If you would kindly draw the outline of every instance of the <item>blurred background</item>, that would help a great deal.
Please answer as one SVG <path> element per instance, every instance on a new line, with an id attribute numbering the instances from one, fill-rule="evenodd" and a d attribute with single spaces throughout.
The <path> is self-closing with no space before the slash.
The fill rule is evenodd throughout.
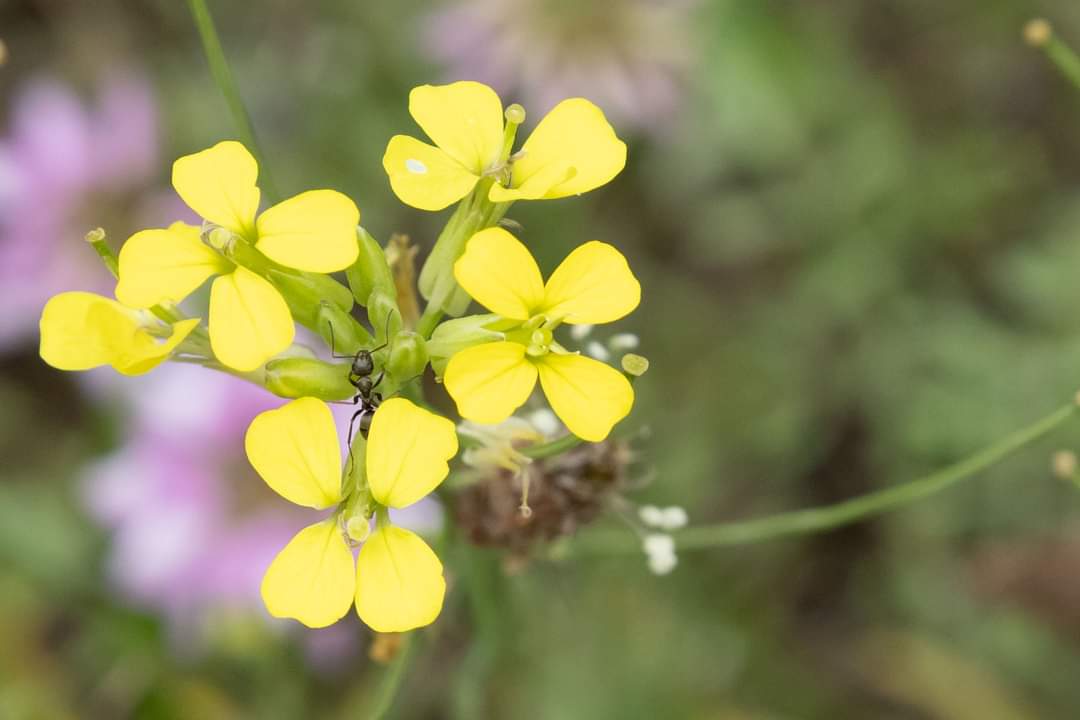
<path id="1" fill-rule="evenodd" d="M 426 250 L 447 216 L 408 209 L 392 195 L 380 159 L 392 133 L 420 134 L 406 112 L 409 88 L 429 82 L 482 79 L 537 119 L 562 97 L 582 94 L 599 104 L 630 147 L 628 168 L 611 184 L 580 199 L 516 205 L 511 212 L 546 271 L 581 241 L 598 238 L 618 245 L 644 284 L 644 303 L 620 328 L 638 334 L 652 364 L 626 428 L 635 453 L 632 502 L 684 506 L 693 524 L 743 518 L 834 501 L 915 477 L 962 456 L 1066 402 L 1080 382 L 1080 95 L 1020 34 L 1028 18 L 1046 15 L 1062 38 L 1080 47 L 1080 6 L 1069 0 L 841 0 L 805 2 L 714 0 L 455 0 L 444 1 L 209 3 L 281 192 L 331 186 L 354 197 L 376 238 L 403 231 Z M 185 216 L 167 183 L 172 159 L 236 135 L 183 2 L 3 0 L 0 12 L 0 504 L 0 718 L 366 718 L 393 651 L 352 618 L 320 632 L 268 618 L 257 596 L 262 569 L 303 520 L 271 496 L 243 459 L 241 436 L 252 415 L 280 402 L 240 381 L 170 364 L 132 382 L 107 371 L 64 375 L 38 360 L 36 321 L 46 297 L 65 289 L 112 289 L 82 234 L 102 225 L 115 245 L 135 230 Z M 1049 474 L 1051 451 L 1080 446 L 1075 426 L 952 491 L 893 514 L 824 534 L 736 548 L 681 553 L 674 573 L 652 575 L 642 553 L 542 555 L 523 567 L 497 550 L 459 547 L 448 561 L 452 586 L 442 619 L 420 637 L 393 712 L 400 718 L 980 718 L 1077 718 L 1080 701 L 1080 491 Z"/>

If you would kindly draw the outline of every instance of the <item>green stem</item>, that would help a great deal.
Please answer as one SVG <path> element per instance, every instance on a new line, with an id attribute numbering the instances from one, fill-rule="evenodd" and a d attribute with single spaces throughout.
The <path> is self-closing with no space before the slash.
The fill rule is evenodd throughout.
<path id="1" fill-rule="evenodd" d="M 1045 54 L 1055 64 L 1059 71 L 1080 91 L 1080 58 L 1070 47 L 1055 36 L 1051 36 L 1043 47 Z"/>
<path id="2" fill-rule="evenodd" d="M 963 460 L 921 478 L 832 505 L 777 514 L 756 519 L 693 527 L 675 534 L 676 546 L 682 550 L 696 550 L 766 541 L 782 537 L 829 530 L 897 509 L 943 491 L 972 476 L 1052 432 L 1074 416 L 1077 410 L 1077 403 L 1070 403 Z M 587 542 L 597 541 L 597 549 L 628 551 L 639 549 L 636 543 L 628 543 L 625 535 L 588 538 Z"/>
<path id="3" fill-rule="evenodd" d="M 542 459 L 558 455 L 579 445 L 583 442 L 581 438 L 571 434 L 546 443 L 533 445 L 521 450 L 522 454 L 533 459 Z"/>
<path id="4" fill-rule="evenodd" d="M 413 633 L 407 633 L 403 639 L 402 646 L 390 666 L 386 671 L 376 693 L 376 703 L 370 715 L 371 720 L 380 720 L 388 714 L 392 707 L 402 684 L 414 652 L 414 643 Z"/>
<path id="5" fill-rule="evenodd" d="M 204 0 L 188 0 L 188 5 L 198 29 L 206 57 L 213 77 L 227 104 L 237 132 L 241 140 L 256 157 L 260 168 L 260 185 L 268 200 L 275 203 L 279 197 L 269 171 L 265 156 L 260 149 L 250 117 L 244 104 L 226 58 L 211 15 Z"/>

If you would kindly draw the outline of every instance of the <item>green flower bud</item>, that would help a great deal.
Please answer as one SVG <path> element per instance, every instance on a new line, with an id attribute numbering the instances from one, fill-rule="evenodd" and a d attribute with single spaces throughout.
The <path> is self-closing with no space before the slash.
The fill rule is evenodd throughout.
<path id="1" fill-rule="evenodd" d="M 417 333 L 409 331 L 403 331 L 394 336 L 390 344 L 389 358 L 387 362 L 387 368 L 392 376 L 400 383 L 404 383 L 422 374 L 428 362 L 428 353 L 426 349 L 424 339 Z"/>
<path id="2" fill-rule="evenodd" d="M 275 269 L 271 269 L 266 272 L 267 277 L 282 294 L 294 318 L 303 325 L 317 332 L 321 332 L 318 326 L 320 304 L 327 302 L 348 313 L 354 304 L 351 292 L 338 281 L 327 275 L 315 273 L 286 271 Z"/>
<path id="3" fill-rule="evenodd" d="M 367 301 L 367 312 L 369 323 L 375 333 L 375 342 L 380 345 L 387 342 L 387 338 L 396 335 L 402 328 L 402 318 L 396 302 L 396 293 L 392 290 L 388 293 L 380 289 L 374 289 Z"/>
<path id="4" fill-rule="evenodd" d="M 367 303 L 373 291 L 379 290 L 392 296 L 396 294 L 393 277 L 384 252 L 375 239 L 361 227 L 357 227 L 359 254 L 354 264 L 345 270 L 347 279 L 356 302 L 362 305 Z"/>
<path id="5" fill-rule="evenodd" d="M 318 306 L 316 329 L 327 345 L 331 347 L 336 354 L 352 354 L 362 347 L 370 347 L 373 343 L 373 339 L 370 333 L 350 314 L 344 311 L 337 305 L 324 301 Z"/>
<path id="6" fill-rule="evenodd" d="M 492 314 L 468 316 L 446 321 L 437 326 L 426 345 L 426 349 L 437 377 L 441 377 L 450 358 L 458 352 L 476 344 L 505 340 L 505 334 L 492 328 L 500 322 L 499 316 Z"/>
<path id="7" fill-rule="evenodd" d="M 272 360 L 266 364 L 264 383 L 265 387 L 278 396 L 289 398 L 314 397 L 327 401 L 348 399 L 354 395 L 355 390 L 349 382 L 348 375 L 350 367 L 349 363 L 333 364 L 313 358 L 292 357 Z"/>

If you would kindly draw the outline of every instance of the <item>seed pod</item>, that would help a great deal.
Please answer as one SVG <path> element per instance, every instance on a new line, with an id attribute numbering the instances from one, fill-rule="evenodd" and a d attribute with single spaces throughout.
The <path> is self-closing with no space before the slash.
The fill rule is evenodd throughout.
<path id="1" fill-rule="evenodd" d="M 313 397 L 326 401 L 348 399 L 356 392 L 348 379 L 349 363 L 333 364 L 313 358 L 292 357 L 272 360 L 267 363 L 264 384 L 270 391 L 279 396 L 288 398 Z"/>

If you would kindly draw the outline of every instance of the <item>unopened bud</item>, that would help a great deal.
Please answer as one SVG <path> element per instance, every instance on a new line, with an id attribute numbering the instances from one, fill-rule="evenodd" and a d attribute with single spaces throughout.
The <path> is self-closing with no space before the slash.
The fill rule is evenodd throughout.
<path id="1" fill-rule="evenodd" d="M 1074 477 L 1077 469 L 1078 460 L 1075 452 L 1064 450 L 1053 453 L 1051 466 L 1054 475 L 1063 479 L 1070 479 Z"/>
<path id="2" fill-rule="evenodd" d="M 1026 23 L 1023 30 L 1023 34 L 1025 42 L 1033 47 L 1039 48 L 1043 47 L 1051 40 L 1053 32 L 1052 27 L 1049 22 L 1042 18 L 1035 18 Z"/>
<path id="3" fill-rule="evenodd" d="M 422 375 L 428 362 L 428 353 L 422 336 L 417 333 L 409 331 L 402 331 L 392 338 L 387 366 L 390 373 L 399 383 L 403 383 Z"/>
<path id="4" fill-rule="evenodd" d="M 314 397 L 327 401 L 348 399 L 354 395 L 355 390 L 348 380 L 349 363 L 333 364 L 317 359 L 293 357 L 271 360 L 266 364 L 264 384 L 270 391 L 279 396 L 289 398 Z"/>
<path id="5" fill-rule="evenodd" d="M 347 279 L 356 302 L 366 306 L 373 291 L 378 290 L 393 297 L 396 293 L 393 276 L 383 249 L 373 237 L 363 228 L 357 227 L 357 238 L 359 253 L 356 261 L 346 271 Z"/>
<path id="6" fill-rule="evenodd" d="M 375 343 L 382 344 L 387 342 L 387 338 L 392 337 L 402 329 L 402 319 L 396 301 L 392 285 L 390 293 L 380 289 L 374 289 L 368 299 L 367 308 L 368 321 L 375 333 Z"/>
<path id="7" fill-rule="evenodd" d="M 639 377 L 645 374 L 649 368 L 649 363 L 648 359 L 640 355 L 630 353 L 625 355 L 621 359 L 621 368 L 628 374 L 634 377 Z"/>
<path id="8" fill-rule="evenodd" d="M 337 305 L 324 301 L 319 304 L 317 311 L 316 328 L 320 335 L 335 354 L 352 355 L 361 347 L 370 347 L 373 343 L 373 339 L 368 331 L 350 314 L 344 311 Z"/>

